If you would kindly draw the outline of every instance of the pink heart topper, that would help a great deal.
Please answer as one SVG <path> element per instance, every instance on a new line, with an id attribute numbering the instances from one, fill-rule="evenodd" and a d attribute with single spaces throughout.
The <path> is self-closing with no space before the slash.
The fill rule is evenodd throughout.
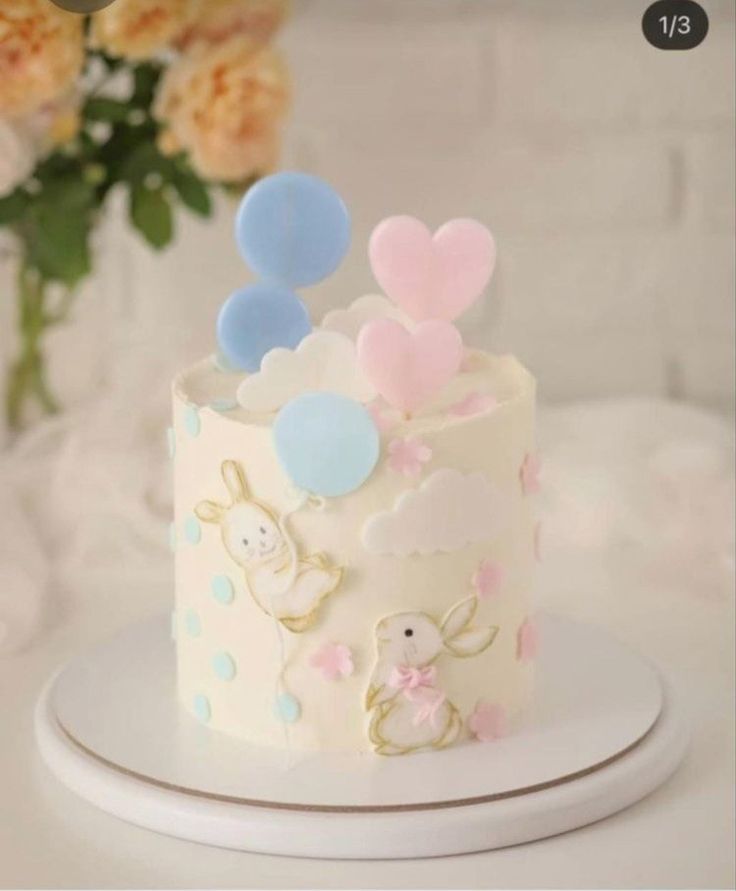
<path id="1" fill-rule="evenodd" d="M 441 226 L 433 236 L 424 223 L 410 216 L 396 216 L 385 219 L 374 229 L 369 242 L 369 259 L 375 278 L 388 297 L 416 321 L 437 318 L 453 321 L 472 304 L 488 284 L 495 265 L 496 249 L 493 235 L 480 223 L 471 219 L 453 219 Z"/>
<path id="2" fill-rule="evenodd" d="M 357 354 L 360 367 L 378 392 L 389 404 L 405 412 L 411 412 L 427 401 L 447 383 L 459 370 L 463 355 L 462 339 L 456 328 L 447 321 L 436 319 L 421 322 L 410 332 L 396 320 L 384 318 L 370 321 L 362 327 L 357 340 Z"/>

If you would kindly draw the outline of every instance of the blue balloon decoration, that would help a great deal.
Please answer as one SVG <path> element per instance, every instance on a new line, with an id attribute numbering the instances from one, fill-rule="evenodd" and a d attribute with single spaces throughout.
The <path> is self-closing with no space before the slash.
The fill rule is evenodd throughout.
<path id="1" fill-rule="evenodd" d="M 288 402 L 278 413 L 273 429 L 276 451 L 280 462 L 295 485 L 312 493 L 324 496 L 337 496 L 346 494 L 358 488 L 370 475 L 378 460 L 380 448 L 379 435 L 372 417 L 363 405 L 348 397 L 330 392 L 313 392 L 298 396 Z"/>
<path id="2" fill-rule="evenodd" d="M 217 336 L 219 347 L 229 362 L 239 369 L 253 373 L 259 370 L 263 356 L 276 346 L 294 349 L 311 330 L 311 322 L 306 308 L 296 294 L 285 288 L 263 283 L 257 283 L 235 291 L 222 306 L 217 321 Z"/>
<path id="3" fill-rule="evenodd" d="M 236 217 L 235 234 L 237 245 L 246 262 L 256 274 L 265 280 L 292 287 L 311 285 L 329 276 L 339 265 L 349 248 L 351 235 L 350 217 L 344 202 L 329 184 L 314 176 L 295 172 L 282 172 L 264 178 L 250 188 L 241 203 Z"/>

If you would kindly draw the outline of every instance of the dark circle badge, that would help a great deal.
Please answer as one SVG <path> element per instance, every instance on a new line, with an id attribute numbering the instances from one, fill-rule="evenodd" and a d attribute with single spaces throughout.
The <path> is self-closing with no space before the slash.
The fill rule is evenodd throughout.
<path id="1" fill-rule="evenodd" d="M 83 14 L 87 14 L 96 12 L 112 4 L 116 0 L 52 0 L 53 3 L 65 11 Z"/>
<path id="2" fill-rule="evenodd" d="M 642 30 L 645 37 L 651 45 L 664 50 L 688 50 L 698 46 L 705 38 L 708 32 L 709 24 L 707 13 L 701 5 L 693 0 L 658 0 L 647 8 L 642 18 Z"/>

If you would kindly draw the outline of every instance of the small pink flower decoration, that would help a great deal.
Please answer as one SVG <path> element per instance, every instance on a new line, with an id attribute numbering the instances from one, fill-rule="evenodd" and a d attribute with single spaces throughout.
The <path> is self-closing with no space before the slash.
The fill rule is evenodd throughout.
<path id="1" fill-rule="evenodd" d="M 432 458 L 432 449 L 424 442 L 415 438 L 409 438 L 401 439 L 397 438 L 388 443 L 388 462 L 391 469 L 406 476 L 418 476 L 422 470 L 422 466 Z"/>
<path id="2" fill-rule="evenodd" d="M 489 742 L 507 736 L 507 721 L 505 708 L 498 704 L 480 701 L 468 720 L 468 726 L 471 733 L 480 741 Z"/>
<path id="3" fill-rule="evenodd" d="M 517 633 L 517 660 L 524 662 L 529 662 L 535 659 L 538 651 L 539 643 L 539 636 L 537 626 L 531 619 L 527 618 L 520 626 Z"/>
<path id="4" fill-rule="evenodd" d="M 528 495 L 538 493 L 541 487 L 540 482 L 541 463 L 539 459 L 535 454 L 527 453 L 525 456 L 520 469 L 520 478 L 523 494 Z"/>
<path id="5" fill-rule="evenodd" d="M 309 658 L 309 664 L 313 667 L 319 669 L 326 680 L 337 680 L 352 675 L 354 668 L 351 650 L 345 644 L 326 643 L 315 653 Z"/>
<path id="6" fill-rule="evenodd" d="M 481 562 L 471 581 L 480 598 L 485 599 L 491 598 L 498 593 L 505 576 L 504 568 L 498 563 L 492 560 L 486 559 Z"/>
<path id="7" fill-rule="evenodd" d="M 450 406 L 448 410 L 449 414 L 459 417 L 467 417 L 483 413 L 497 406 L 497 399 L 493 396 L 489 394 L 482 394 L 474 391 L 458 402 Z"/>

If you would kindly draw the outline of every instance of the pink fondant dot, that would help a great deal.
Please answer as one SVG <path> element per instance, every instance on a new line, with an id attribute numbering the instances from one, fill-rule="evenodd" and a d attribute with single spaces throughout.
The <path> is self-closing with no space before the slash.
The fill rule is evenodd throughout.
<path id="1" fill-rule="evenodd" d="M 520 626 L 517 633 L 517 660 L 524 662 L 528 662 L 533 661 L 536 657 L 538 652 L 539 640 L 538 630 L 536 625 L 531 619 L 527 618 Z"/>
<path id="2" fill-rule="evenodd" d="M 492 597 L 498 594 L 504 580 L 505 572 L 502 566 L 495 561 L 488 559 L 482 561 L 472 579 L 472 585 L 477 592 L 480 598 L 487 599 Z"/>
<path id="3" fill-rule="evenodd" d="M 539 459 L 535 454 L 527 453 L 524 458 L 519 473 L 522 490 L 525 495 L 535 494 L 539 492 L 541 487 L 540 483 L 541 463 Z"/>

